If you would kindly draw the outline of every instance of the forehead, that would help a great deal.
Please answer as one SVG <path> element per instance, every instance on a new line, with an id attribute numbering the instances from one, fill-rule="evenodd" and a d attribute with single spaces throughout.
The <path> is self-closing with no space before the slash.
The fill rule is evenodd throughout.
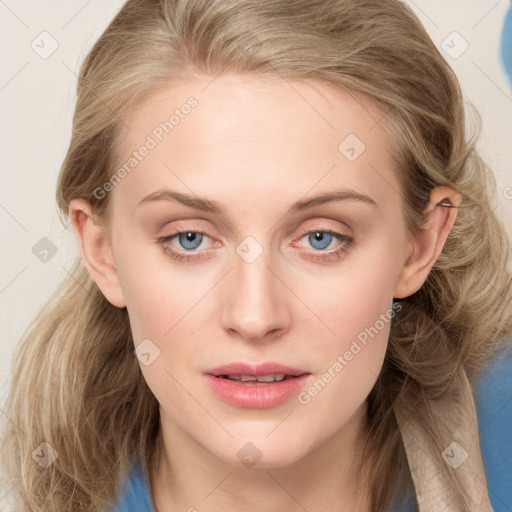
<path id="1" fill-rule="evenodd" d="M 324 191 L 332 187 L 351 187 L 371 196 L 398 196 L 399 185 L 394 174 L 389 139 L 380 122 L 384 114 L 374 105 L 342 89 L 317 81 L 226 74 L 215 77 L 198 77 L 159 88 L 128 114 L 118 140 L 119 167 L 124 165 L 126 175 L 113 191 L 115 201 L 133 209 L 143 197 L 165 186 L 201 196 L 229 197 L 231 191 L 235 194 L 246 193 L 248 199 L 278 191 L 295 199 L 312 191 Z"/>

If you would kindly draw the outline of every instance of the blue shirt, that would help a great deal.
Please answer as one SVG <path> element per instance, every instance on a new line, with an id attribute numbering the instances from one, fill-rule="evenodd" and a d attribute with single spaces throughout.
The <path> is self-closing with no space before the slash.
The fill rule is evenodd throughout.
<path id="1" fill-rule="evenodd" d="M 510 512 L 512 508 L 512 349 L 501 352 L 486 370 L 477 385 L 474 396 L 478 419 L 482 456 L 487 479 L 490 500 L 495 512 Z M 113 512 L 156 512 L 152 504 L 147 476 L 140 464 L 135 461 L 119 495 L 116 503 L 112 505 Z M 392 507 L 389 512 L 418 512 L 413 495 L 408 495 L 400 508 Z"/>

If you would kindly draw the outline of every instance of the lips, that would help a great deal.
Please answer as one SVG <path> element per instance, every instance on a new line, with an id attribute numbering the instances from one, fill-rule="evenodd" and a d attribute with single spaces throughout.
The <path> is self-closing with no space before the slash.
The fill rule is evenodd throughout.
<path id="1" fill-rule="evenodd" d="M 285 378 L 297 377 L 298 376 L 311 373 L 305 370 L 292 367 L 275 362 L 268 362 L 260 364 L 241 362 L 234 362 L 228 364 L 216 367 L 206 371 L 206 375 L 212 375 L 216 377 L 239 376 L 260 377 L 270 375 L 277 375 L 284 374 Z"/>
<path id="2" fill-rule="evenodd" d="M 236 407 L 258 409 L 276 407 L 290 399 L 300 391 L 314 376 L 310 373 L 303 369 L 292 367 L 275 362 L 269 362 L 260 364 L 241 362 L 235 362 L 213 368 L 204 372 L 205 382 L 216 395 L 224 401 Z"/>

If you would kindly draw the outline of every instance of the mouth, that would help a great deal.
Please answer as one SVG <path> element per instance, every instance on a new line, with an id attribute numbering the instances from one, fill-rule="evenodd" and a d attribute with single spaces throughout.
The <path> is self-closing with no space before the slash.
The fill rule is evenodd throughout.
<path id="1" fill-rule="evenodd" d="M 254 363 L 248 362 L 233 362 L 207 370 L 205 373 L 217 377 L 245 383 L 257 383 L 278 382 L 291 379 L 309 373 L 305 370 L 288 366 L 277 362 Z"/>
<path id="2" fill-rule="evenodd" d="M 240 384 L 249 385 L 264 385 L 269 383 L 280 382 L 298 377 L 294 375 L 287 375 L 283 373 L 275 373 L 277 374 L 257 375 L 227 374 L 228 375 L 216 375 L 216 377 L 232 381 Z"/>
<path id="3" fill-rule="evenodd" d="M 297 393 L 312 379 L 312 373 L 298 368 L 294 368 L 278 363 L 272 362 L 260 364 L 238 362 L 216 367 L 205 372 L 206 381 L 218 397 L 232 405 L 245 408 L 268 408 L 280 405 Z"/>

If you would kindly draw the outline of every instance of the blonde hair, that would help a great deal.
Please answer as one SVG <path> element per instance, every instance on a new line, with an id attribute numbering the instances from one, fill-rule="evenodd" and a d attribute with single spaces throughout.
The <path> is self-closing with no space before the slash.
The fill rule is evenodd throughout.
<path id="1" fill-rule="evenodd" d="M 462 195 L 461 207 L 442 252 L 421 289 L 405 299 L 397 299 L 403 306 L 392 322 L 388 348 L 381 374 L 367 399 L 369 416 L 361 433 L 360 481 L 369 481 L 372 511 L 386 511 L 398 488 L 400 497 L 411 486 L 410 475 L 393 408 L 407 394 L 417 396 L 416 417 L 435 444 L 435 425 L 429 414 L 428 400 L 441 397 L 461 364 L 473 385 L 512 328 L 512 278 L 506 267 L 511 251 L 505 228 L 494 214 L 495 178 L 475 149 L 476 136 L 466 137 L 464 103 L 457 79 L 410 8 L 399 0 L 272 0 L 128 0 L 90 51 L 80 70 L 71 142 L 58 179 L 57 200 L 64 224 L 71 198 L 84 197 L 108 227 L 110 196 L 98 200 L 94 191 L 108 180 L 119 163 L 115 138 L 124 115 L 160 87 L 199 74 L 213 77 L 226 70 L 247 75 L 319 80 L 377 105 L 385 115 L 380 123 L 392 132 L 397 171 L 402 187 L 402 208 L 410 234 L 422 228 L 422 214 L 432 188 L 445 184 Z M 126 310 L 110 305 L 78 257 L 72 270 L 27 329 L 14 356 L 12 380 L 5 408 L 9 421 L 3 421 L 1 461 L 19 511 L 103 511 L 116 496 L 134 458 L 146 465 L 159 429 L 158 403 L 141 375 Z M 57 459 L 45 469 L 34 462 L 31 453 L 44 441 L 59 453 Z M 445 470 L 462 510 L 470 511 L 455 473 Z"/>

